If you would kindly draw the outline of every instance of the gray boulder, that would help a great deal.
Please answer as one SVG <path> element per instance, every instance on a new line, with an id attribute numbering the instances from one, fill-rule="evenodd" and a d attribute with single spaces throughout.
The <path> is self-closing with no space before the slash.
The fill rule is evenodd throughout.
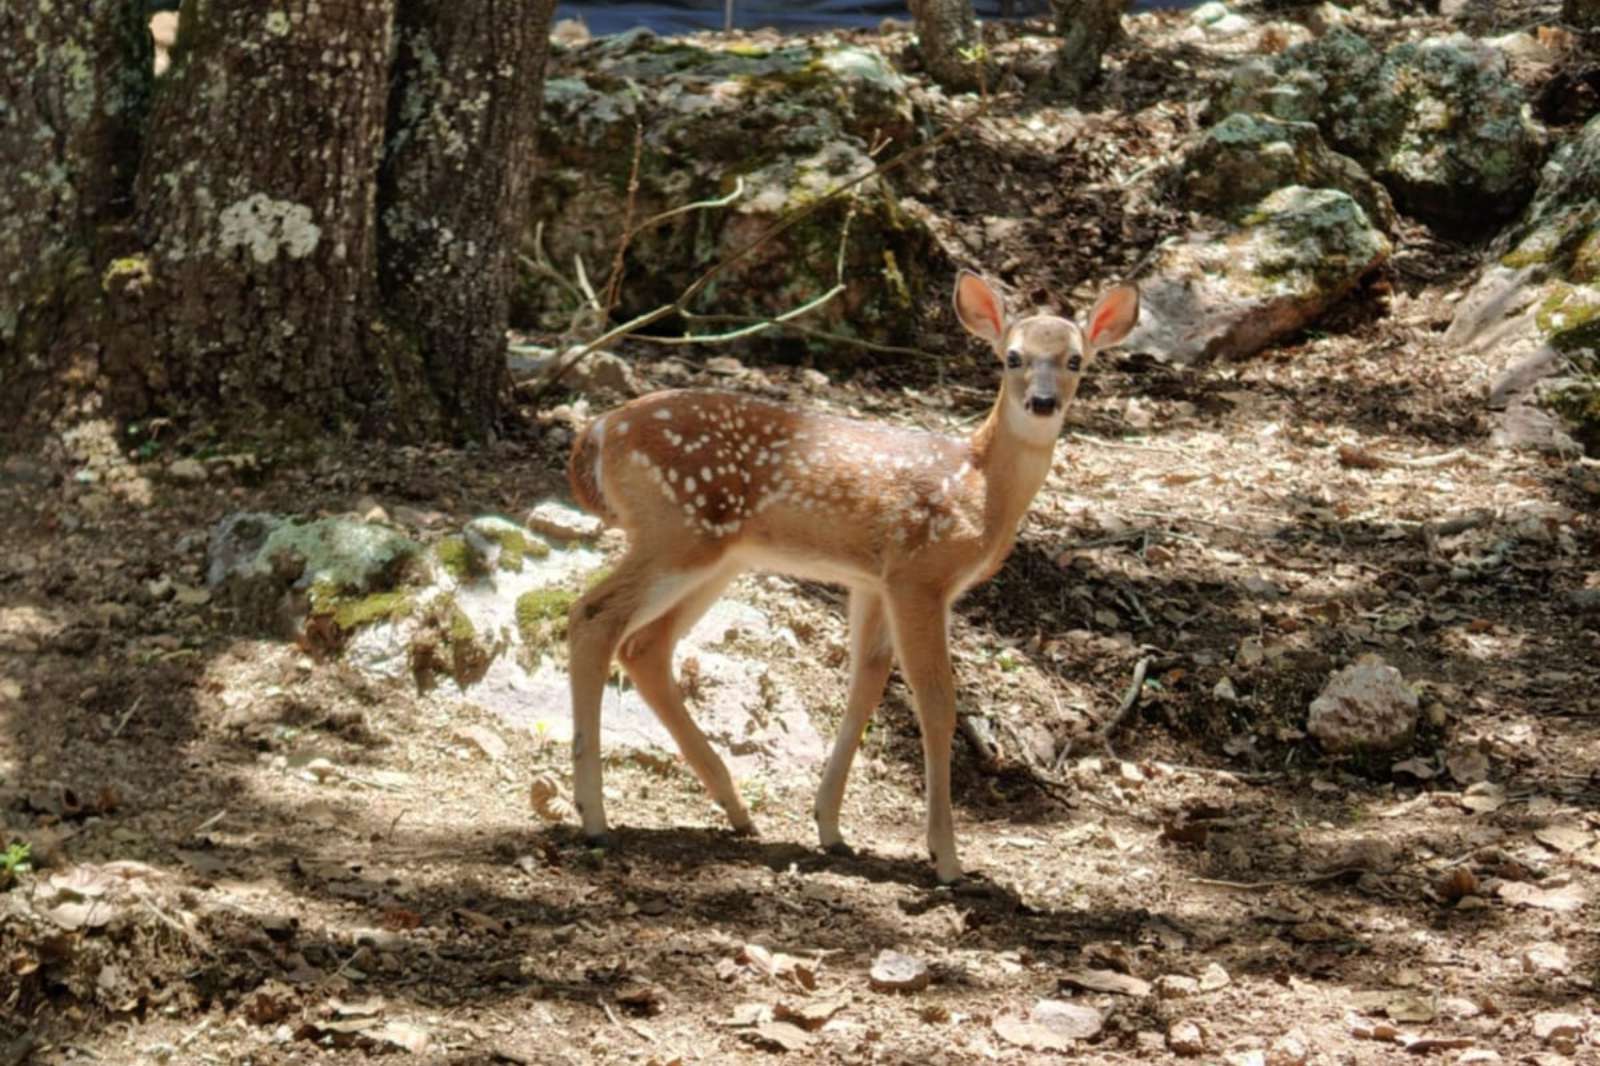
<path id="1" fill-rule="evenodd" d="M 1396 221 L 1390 196 L 1351 158 L 1329 149 L 1314 123 L 1284 120 L 1266 114 L 1236 112 L 1204 131 L 1185 155 L 1179 170 L 1179 185 L 1186 204 L 1222 217 L 1231 217 L 1254 208 L 1268 194 L 1290 185 L 1336 189 L 1353 197 L 1373 223 L 1392 234 Z"/>
<path id="2" fill-rule="evenodd" d="M 1361 206 L 1347 193 L 1327 188 L 1314 189 L 1296 185 L 1278 189 L 1261 200 L 1229 232 L 1194 235 L 1164 248 L 1151 268 L 1151 280 L 1142 283 L 1142 322 L 1128 342 L 1183 365 L 1213 357 L 1245 357 L 1312 322 L 1390 255 L 1390 242 L 1372 223 Z"/>
<path id="3" fill-rule="evenodd" d="M 1274 60 L 1255 60 L 1240 67 L 1212 102 L 1208 114 L 1216 120 L 1236 111 L 1260 112 L 1287 120 L 1316 122 L 1332 146 L 1357 160 L 1385 185 L 1402 210 L 1451 232 L 1475 234 L 1515 216 L 1528 199 L 1547 145 L 1545 131 L 1533 118 L 1523 90 L 1508 74 L 1506 57 L 1499 49 L 1458 34 L 1402 44 L 1380 55 L 1362 36 L 1337 26 L 1316 41 L 1291 48 Z"/>
<path id="4" fill-rule="evenodd" d="M 1527 404 L 1539 403 L 1564 417 L 1573 434 L 1592 450 L 1600 450 L 1600 335 L 1600 195 L 1600 118 L 1595 119 L 1550 158 L 1529 208 L 1491 247 L 1492 259 L 1457 308 L 1445 341 L 1493 356 L 1502 368 L 1488 387 L 1490 406 L 1510 413 Z M 1543 436 L 1509 435 L 1513 442 L 1560 449 L 1567 436 L 1547 431 Z"/>
<path id="5" fill-rule="evenodd" d="M 408 566 L 421 555 L 420 545 L 392 529 L 352 518 L 327 518 L 298 523 L 276 515 L 241 512 L 225 517 L 214 527 L 207 545 L 207 583 L 219 600 L 235 609 L 245 626 L 299 635 L 308 615 L 387 593 L 398 585 Z"/>

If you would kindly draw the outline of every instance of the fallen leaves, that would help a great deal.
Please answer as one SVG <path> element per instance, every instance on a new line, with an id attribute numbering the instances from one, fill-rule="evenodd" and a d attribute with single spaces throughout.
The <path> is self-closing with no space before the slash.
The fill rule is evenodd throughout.
<path id="1" fill-rule="evenodd" d="M 1090 1006 L 1059 1000 L 1046 999 L 1037 1001 L 1027 1018 L 1006 1015 L 995 1018 L 991 1027 L 1002 1040 L 1014 1046 L 1040 1051 L 1069 1051 L 1075 1042 L 1095 1038 L 1104 1027 L 1104 1018 L 1100 1011 Z"/>
<path id="2" fill-rule="evenodd" d="M 876 990 L 906 993 L 919 991 L 927 987 L 931 979 L 931 974 L 927 963 L 920 959 L 885 948 L 874 960 L 869 973 L 872 988 Z"/>
<path id="3" fill-rule="evenodd" d="M 1109 970 L 1085 969 L 1066 972 L 1060 976 L 1060 983 L 1065 986 L 1091 992 L 1113 993 L 1138 998 L 1146 997 L 1150 992 L 1150 986 L 1148 982 L 1133 976 Z"/>

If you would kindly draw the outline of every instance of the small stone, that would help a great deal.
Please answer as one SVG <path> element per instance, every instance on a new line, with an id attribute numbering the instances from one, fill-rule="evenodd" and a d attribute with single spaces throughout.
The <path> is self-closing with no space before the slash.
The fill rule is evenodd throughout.
<path id="1" fill-rule="evenodd" d="M 1296 1030 L 1292 1030 L 1276 1040 L 1268 1051 L 1265 1059 L 1267 1066 L 1303 1066 L 1309 1058 L 1309 1044 L 1303 1034 Z"/>
<path id="2" fill-rule="evenodd" d="M 878 954 L 871 967 L 869 975 L 871 985 L 876 991 L 917 992 L 927 987 L 932 978 L 926 961 L 891 950 L 885 949 Z"/>
<path id="3" fill-rule="evenodd" d="M 1501 1062 L 1502 1058 L 1498 1052 L 1484 1048 L 1472 1048 L 1464 1051 L 1456 1060 L 1457 1066 L 1483 1066 Z"/>
<path id="4" fill-rule="evenodd" d="M 1181 999 L 1197 994 L 1200 987 L 1197 979 L 1185 975 L 1167 974 L 1158 977 L 1154 983 L 1156 994 L 1163 999 Z"/>
<path id="5" fill-rule="evenodd" d="M 1571 966 L 1569 955 L 1566 948 L 1556 943 L 1545 942 L 1530 945 L 1522 950 L 1521 962 L 1524 973 L 1558 976 L 1569 974 Z"/>
<path id="6" fill-rule="evenodd" d="M 1203 1054 L 1206 1050 L 1205 1032 L 1197 1022 L 1189 1019 L 1178 1019 L 1169 1026 L 1166 1039 L 1168 1048 L 1175 1054 L 1185 1057 L 1194 1057 Z"/>
<path id="7" fill-rule="evenodd" d="M 1419 701 L 1398 670 L 1374 656 L 1365 656 L 1355 664 L 1333 675 L 1321 693 L 1311 704 L 1307 729 L 1328 751 L 1336 753 L 1393 750 L 1408 744 L 1413 735 L 1419 714 Z"/>
<path id="8" fill-rule="evenodd" d="M 1586 1030 L 1586 1022 L 1581 1016 L 1563 1012 L 1539 1012 L 1533 1018 L 1533 1031 L 1536 1038 L 1542 1042 L 1554 1045 L 1573 1043 Z"/>
<path id="9" fill-rule="evenodd" d="M 563 542 L 595 539 L 601 532 L 604 526 L 600 519 L 576 508 L 551 500 L 542 501 L 530 510 L 525 517 L 525 524 L 530 530 Z"/>
<path id="10" fill-rule="evenodd" d="M 276 915 L 266 915 L 261 920 L 262 929 L 270 939 L 281 942 L 289 940 L 300 924 L 295 917 Z"/>
<path id="11" fill-rule="evenodd" d="M 508 751 L 506 743 L 498 734 L 484 726 L 471 725 L 460 728 L 454 734 L 455 739 L 475 749 L 491 761 L 497 762 L 504 759 Z"/>
<path id="12" fill-rule="evenodd" d="M 196 459 L 187 458 L 177 460 L 170 464 L 167 471 L 169 477 L 174 481 L 184 484 L 196 484 L 203 483 L 207 478 L 207 470 L 204 464 Z"/>
<path id="13" fill-rule="evenodd" d="M 145 589 L 146 593 L 150 600 L 157 603 L 164 602 L 172 597 L 174 593 L 174 582 L 168 577 L 163 577 L 146 582 Z"/>
<path id="14" fill-rule="evenodd" d="M 1209 992 L 1218 990 L 1230 984 L 1231 978 L 1227 971 L 1217 963 L 1210 963 L 1202 973 L 1199 980 L 1199 987 L 1202 992 Z"/>
<path id="15" fill-rule="evenodd" d="M 378 951 L 388 954 L 398 953 L 406 948 L 408 943 L 405 937 L 399 933 L 381 928 L 359 929 L 355 934 L 355 941 L 358 945 L 369 946 Z"/>

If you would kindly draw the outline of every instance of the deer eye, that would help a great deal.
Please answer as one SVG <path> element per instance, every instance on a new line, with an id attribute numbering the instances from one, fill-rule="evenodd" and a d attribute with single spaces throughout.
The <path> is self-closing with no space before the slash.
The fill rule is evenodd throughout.
<path id="1" fill-rule="evenodd" d="M 1079 354 L 1073 354 L 1068 358 L 1067 365 L 1068 372 L 1076 373 L 1080 371 L 1082 367 L 1082 356 Z"/>
<path id="2" fill-rule="evenodd" d="M 1022 365 L 1022 357 L 1019 351 L 1013 350 L 1007 353 L 1006 364 L 1009 369 L 1020 369 Z"/>

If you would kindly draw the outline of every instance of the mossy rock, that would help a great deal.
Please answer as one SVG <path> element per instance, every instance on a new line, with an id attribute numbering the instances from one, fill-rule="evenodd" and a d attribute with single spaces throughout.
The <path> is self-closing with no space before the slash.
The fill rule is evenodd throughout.
<path id="1" fill-rule="evenodd" d="M 411 638 L 410 653 L 411 672 L 419 690 L 430 691 L 442 677 L 449 677 L 462 689 L 481 680 L 496 656 L 503 651 L 503 644 L 478 631 L 469 617 L 450 594 L 435 596 L 420 611 L 420 623 Z"/>
<path id="2" fill-rule="evenodd" d="M 1471 236 L 1515 216 L 1531 195 L 1546 148 L 1546 131 L 1531 118 L 1525 93 L 1509 75 L 1505 56 L 1491 46 L 1460 35 L 1403 43 L 1381 54 L 1359 35 L 1340 26 L 1312 43 L 1295 46 L 1273 60 L 1260 59 L 1241 65 L 1208 105 L 1207 117 L 1214 122 L 1236 112 L 1259 112 L 1282 119 L 1316 122 L 1332 147 L 1356 160 L 1383 184 L 1401 209 L 1449 231 Z"/>

